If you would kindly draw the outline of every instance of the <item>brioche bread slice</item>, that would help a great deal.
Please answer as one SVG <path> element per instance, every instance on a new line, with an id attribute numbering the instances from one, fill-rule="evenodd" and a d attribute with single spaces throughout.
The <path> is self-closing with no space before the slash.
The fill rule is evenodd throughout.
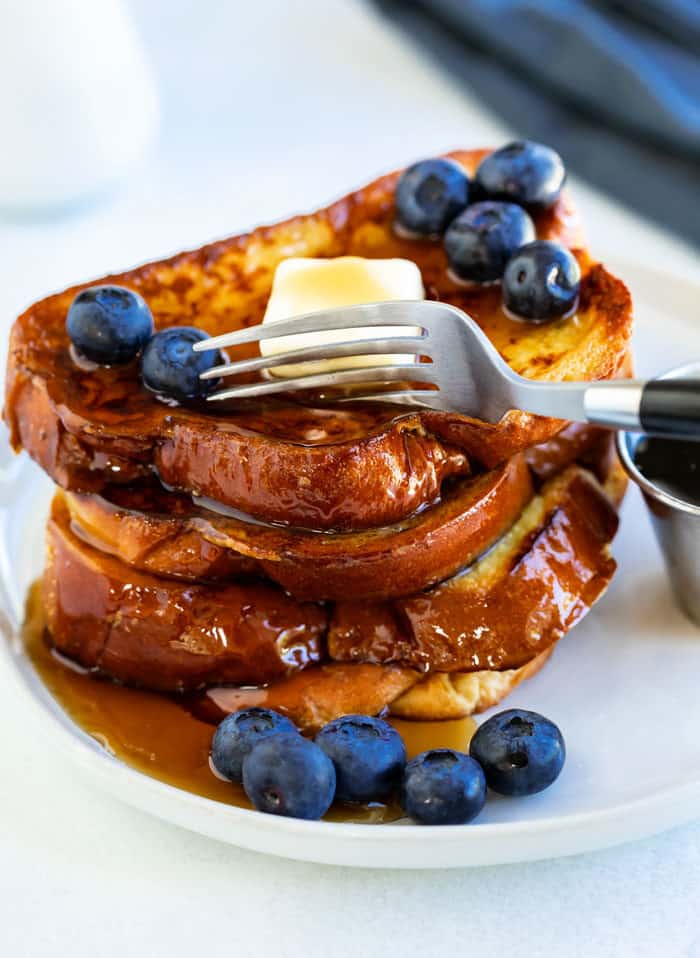
<path id="1" fill-rule="evenodd" d="M 93 494 L 64 493 L 73 532 L 84 541 L 138 569 L 158 575 L 194 581 L 228 580 L 255 575 L 273 580 L 298 599 L 335 600 L 351 595 L 357 599 L 406 596 L 443 580 L 479 556 L 508 530 L 533 494 L 532 476 L 521 454 L 498 467 L 471 479 L 461 479 L 437 504 L 393 526 L 347 533 L 308 532 L 251 523 L 193 505 L 188 497 L 171 493 L 152 483 L 139 489 L 114 487 L 111 491 L 112 501 Z"/>
<path id="2" fill-rule="evenodd" d="M 154 468 L 168 486 L 203 495 L 263 520 L 314 529 L 348 530 L 377 527 L 402 520 L 438 497 L 446 479 L 470 473 L 472 460 L 490 469 L 532 444 L 552 437 L 562 426 L 562 422 L 514 411 L 494 425 L 461 416 L 377 406 L 337 409 L 312 398 L 240 404 L 234 409 L 213 411 L 164 405 L 141 385 L 137 366 L 89 368 L 74 361 L 65 330 L 66 311 L 83 285 L 46 298 L 28 309 L 14 324 L 10 343 L 4 414 L 16 449 L 23 448 L 63 487 L 80 492 L 100 492 L 106 485 L 152 475 Z M 441 243 L 400 238 L 393 230 L 394 192 L 399 172 L 383 177 L 323 209 L 100 280 L 139 290 L 151 307 L 157 328 L 188 323 L 215 334 L 261 322 L 277 264 L 291 256 L 329 257 L 350 254 L 374 258 L 407 257 L 419 266 L 428 295 L 459 305 L 477 320 L 515 371 L 542 380 L 611 378 L 617 373 L 629 344 L 632 306 L 626 286 L 587 256 L 571 201 L 565 196 L 535 220 L 539 237 L 560 241 L 574 250 L 584 271 L 577 314 L 543 326 L 513 321 L 502 312 L 499 289 L 458 287 L 449 277 Z M 471 173 L 487 151 L 473 150 L 449 154 Z"/>
<path id="3" fill-rule="evenodd" d="M 214 586 L 179 582 L 139 572 L 78 540 L 70 530 L 69 515 L 61 498 L 55 498 L 47 528 L 47 558 L 43 579 L 43 599 L 50 640 L 58 651 L 87 668 L 126 683 L 159 691 L 181 691 L 215 683 L 263 684 L 320 661 L 324 657 L 327 614 L 320 605 L 295 602 L 274 585 L 237 583 Z"/>
<path id="4" fill-rule="evenodd" d="M 580 620 L 606 588 L 617 565 L 610 554 L 610 544 L 619 524 L 614 504 L 591 473 L 575 464 L 547 482 L 526 507 L 509 532 L 469 570 L 424 593 L 381 603 L 338 602 L 334 609 L 328 637 L 328 652 L 332 660 L 395 664 L 428 672 L 462 672 L 517 669 L 545 651 Z"/>
<path id="5" fill-rule="evenodd" d="M 101 494 L 65 493 L 72 531 L 81 539 L 133 567 L 157 575 L 193 581 L 230 581 L 240 577 L 263 576 L 277 583 L 298 599 L 317 600 L 397 598 L 421 591 L 455 574 L 474 560 L 506 532 L 534 493 L 531 472 L 545 479 L 574 461 L 585 462 L 603 478 L 608 468 L 609 434 L 600 428 L 573 423 L 552 440 L 527 452 L 527 463 L 521 454 L 487 473 L 459 480 L 444 493 L 440 502 L 393 526 L 348 533 L 315 533 L 251 523 L 197 506 L 185 495 L 168 492 L 154 479 L 130 486 L 113 485 Z"/>
<path id="6" fill-rule="evenodd" d="M 424 679 L 426 672 L 513 672 L 506 680 L 479 686 L 476 702 L 517 680 L 516 672 L 545 652 L 578 620 L 603 591 L 615 567 L 608 548 L 618 522 L 613 505 L 589 471 L 573 465 L 552 480 L 526 506 L 510 531 L 472 568 L 425 593 L 388 603 L 337 603 L 326 649 L 327 611 L 320 605 L 296 602 L 272 585 L 210 585 L 185 583 L 140 572 L 82 542 L 71 531 L 69 514 L 60 495 L 55 501 L 48 529 L 49 549 L 43 583 L 47 622 L 52 642 L 59 651 L 86 666 L 124 682 L 162 691 L 186 690 L 225 683 L 248 686 L 276 683 L 297 671 L 329 662 L 389 666 L 394 677 L 382 708 Z M 427 711 L 431 699 L 437 712 L 446 709 L 444 687 L 435 696 L 426 687 L 420 704 L 405 704 L 403 714 Z M 306 688 L 305 702 L 331 697 L 330 683 L 299 679 L 295 687 Z M 465 708 L 467 680 L 457 678 L 453 692 Z M 413 631 L 411 636 L 397 624 L 398 608 Z M 321 672 L 312 675 L 343 675 L 353 674 L 335 670 Z M 280 695 L 292 695 L 293 685 Z"/>
<path id="7" fill-rule="evenodd" d="M 437 674 L 426 680 L 413 670 L 398 667 L 367 664 L 329 663 L 313 667 L 263 688 L 213 688 L 190 700 L 193 712 L 211 722 L 218 723 L 226 714 L 246 708 L 263 706 L 288 715 L 302 730 L 314 732 L 333 719 L 348 714 L 389 714 L 412 720 L 441 720 L 462 718 L 494 706 L 522 681 L 536 673 L 551 655 L 549 649 L 520 669 L 501 672 L 489 671 L 455 675 Z"/>

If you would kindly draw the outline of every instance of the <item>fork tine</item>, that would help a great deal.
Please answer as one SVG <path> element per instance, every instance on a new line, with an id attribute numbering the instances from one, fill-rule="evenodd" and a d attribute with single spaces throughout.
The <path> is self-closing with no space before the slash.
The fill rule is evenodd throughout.
<path id="1" fill-rule="evenodd" d="M 330 387 L 340 387 L 357 383 L 375 383 L 404 381 L 434 383 L 434 364 L 423 364 L 407 363 L 390 366 L 356 369 L 342 372 L 319 374 L 287 379 L 280 378 L 276 381 L 241 385 L 217 391 L 207 397 L 209 401 L 236 398 L 247 398 L 306 389 Z"/>
<path id="2" fill-rule="evenodd" d="M 200 379 L 207 380 L 229 375 L 238 375 L 288 364 L 378 354 L 403 354 L 430 355 L 426 338 L 417 337 L 392 337 L 344 342 L 301 348 L 274 355 L 248 359 L 216 366 L 200 374 Z"/>
<path id="3" fill-rule="evenodd" d="M 263 339 L 269 339 L 298 334 L 350 329 L 372 326 L 387 327 L 385 326 L 407 327 L 413 332 L 419 324 L 406 319 L 407 307 L 415 305 L 415 301 L 401 300 L 374 304 L 366 304 L 327 311 L 322 310 L 299 316 L 289 320 L 266 324 L 260 324 L 219 336 L 209 338 L 193 344 L 193 350 L 199 352 L 257 342 Z"/>
<path id="4" fill-rule="evenodd" d="M 409 388 L 399 391 L 389 391 L 373 393 L 357 393 L 349 397 L 340 397 L 334 401 L 341 404 L 363 402 L 388 402 L 394 404 L 427 406 L 431 408 L 444 409 L 444 398 L 439 390 L 433 389 L 418 389 Z"/>

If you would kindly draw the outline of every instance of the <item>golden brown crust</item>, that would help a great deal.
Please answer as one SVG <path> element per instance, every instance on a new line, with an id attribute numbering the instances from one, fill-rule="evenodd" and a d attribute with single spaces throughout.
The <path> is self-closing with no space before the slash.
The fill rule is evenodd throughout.
<path id="1" fill-rule="evenodd" d="M 508 534 L 468 571 L 423 594 L 382 603 L 337 602 L 328 634 L 328 652 L 333 660 L 397 664 L 425 671 L 454 672 L 517 669 L 551 646 L 579 620 L 604 591 L 616 567 L 608 549 L 619 523 L 614 505 L 590 473 L 575 465 L 549 481 L 527 506 Z"/>
<path id="2" fill-rule="evenodd" d="M 481 712 L 498 704 L 520 683 L 538 672 L 548 660 L 556 646 L 553 645 L 518 669 L 501 671 L 485 671 L 462 673 L 434 673 L 422 679 L 392 701 L 387 702 L 391 714 L 401 718 L 416 720 L 442 720 L 457 719 Z M 621 503 L 628 483 L 628 478 L 617 457 L 611 458 L 605 456 L 595 464 L 605 494 L 617 508 Z M 614 455 L 614 444 L 608 439 L 608 448 Z"/>
<path id="3" fill-rule="evenodd" d="M 112 487 L 103 495 L 66 493 L 73 532 L 88 543 L 145 572 L 193 581 L 230 580 L 244 576 L 265 576 L 299 599 L 316 600 L 395 598 L 413 594 L 447 578 L 472 562 L 509 528 L 533 493 L 532 482 L 523 458 L 519 455 L 486 474 L 459 481 L 440 503 L 395 526 L 352 533 L 315 533 L 254 524 L 195 506 L 189 497 L 165 491 L 154 478 L 138 485 Z M 610 448 L 607 431 L 583 424 L 571 424 L 552 440 L 527 451 L 527 463 L 538 478 L 548 478 L 575 460 L 588 465 L 601 480 L 607 473 Z"/>
<path id="4" fill-rule="evenodd" d="M 333 719 L 346 714 L 376 715 L 385 711 L 387 707 L 423 678 L 415 671 L 394 666 L 382 666 L 365 664 L 325 663 L 264 688 L 215 688 L 208 691 L 205 698 L 197 700 L 197 711 L 210 720 L 218 721 L 224 714 L 255 706 L 264 706 L 286 714 L 302 729 L 314 732 Z"/>
<path id="5" fill-rule="evenodd" d="M 195 712 L 210 722 L 219 722 L 224 715 L 250 707 L 268 707 L 289 716 L 297 726 L 308 732 L 314 732 L 331 720 L 346 714 L 380 714 L 387 711 L 398 718 L 425 721 L 437 721 L 462 718 L 495 706 L 520 683 L 537 672 L 550 656 L 550 649 L 519 669 L 501 672 L 488 671 L 464 674 L 436 674 L 427 678 L 414 671 L 398 667 L 366 664 L 330 663 L 311 668 L 265 688 L 212 688 L 191 703 Z"/>
<path id="6" fill-rule="evenodd" d="M 43 579 L 43 597 L 51 640 L 58 650 L 79 663 L 125 683 L 162 691 L 180 691 L 218 682 L 261 684 L 280 678 L 323 659 L 326 615 L 322 607 L 309 603 L 297 603 L 272 585 L 234 584 L 215 586 L 184 584 L 138 572 L 78 540 L 70 530 L 67 512 L 60 498 L 55 500 L 47 529 L 48 554 Z"/>
<path id="7" fill-rule="evenodd" d="M 332 661 L 388 666 L 399 683 L 391 683 L 385 706 L 421 678 L 421 672 L 517 671 L 550 648 L 600 596 L 615 566 L 607 551 L 617 523 L 613 505 L 589 473 L 573 465 L 535 495 L 509 533 L 470 570 L 423 594 L 389 603 L 337 604 L 327 650 Z M 68 512 L 60 495 L 55 502 L 48 530 L 49 548 L 44 584 L 49 629 L 57 649 L 88 667 L 98 669 L 124 682 L 162 690 L 190 689 L 213 683 L 262 684 L 323 660 L 326 613 L 316 604 L 295 602 L 270 585 L 196 585 L 141 573 L 78 540 L 71 531 Z M 461 678 L 453 686 L 464 701 L 470 682 Z M 329 687 L 327 677 L 314 687 L 314 701 Z M 293 688 L 306 687 L 308 681 L 300 679 L 280 693 L 289 697 Z M 508 688 L 515 675 L 502 682 L 490 681 L 491 688 Z M 352 692 L 347 676 L 343 681 L 345 698 Z"/>
<path id="8" fill-rule="evenodd" d="M 472 480 L 462 480 L 440 503 L 392 527 L 345 534 L 312 533 L 257 525 L 195 507 L 187 497 L 160 492 L 152 486 L 141 489 L 112 490 L 113 503 L 94 495 L 65 494 L 74 533 L 84 540 L 136 568 L 156 574 L 191 580 L 229 579 L 243 575 L 266 576 L 299 599 L 333 600 L 352 595 L 357 599 L 407 595 L 428 587 L 454 574 L 493 544 L 511 526 L 533 493 L 531 475 L 522 457 L 514 457 L 505 464 Z"/>
<path id="9" fill-rule="evenodd" d="M 523 681 L 539 671 L 551 655 L 553 648 L 549 648 L 518 669 L 501 671 L 482 671 L 466 673 L 435 673 L 423 679 L 401 694 L 389 705 L 390 713 L 400 718 L 431 721 L 457 719 L 483 711 L 496 705 Z"/>
<path id="10" fill-rule="evenodd" d="M 197 410 L 165 407 L 139 385 L 136 367 L 80 371 L 70 356 L 63 322 L 78 286 L 31 306 L 14 324 L 10 345 L 5 412 L 15 446 L 24 447 L 61 486 L 83 492 L 98 492 L 106 482 L 132 481 L 156 468 L 167 484 L 206 495 L 266 520 L 322 529 L 369 528 L 401 520 L 437 497 L 445 479 L 468 472 L 470 457 L 491 468 L 523 448 L 553 436 L 562 422 L 517 412 L 495 426 L 452 415 L 360 407 L 344 413 L 277 401 L 272 414 L 249 404 L 218 418 Z M 277 262 L 289 256 L 334 256 L 346 253 L 377 257 L 405 256 L 419 263 L 429 295 L 460 305 L 480 323 L 514 370 L 541 379 L 604 378 L 614 375 L 627 348 L 631 326 L 630 296 L 621 282 L 587 259 L 569 200 L 563 197 L 551 212 L 537 220 L 539 235 L 563 241 L 575 249 L 585 271 L 578 317 L 538 327 L 508 320 L 502 312 L 497 289 L 466 290 L 450 281 L 441 244 L 397 238 L 392 229 L 395 172 L 324 209 L 103 280 L 137 288 L 150 303 L 158 328 L 185 322 L 216 333 L 261 321 Z M 472 170 L 485 151 L 458 151 L 451 155 Z"/>

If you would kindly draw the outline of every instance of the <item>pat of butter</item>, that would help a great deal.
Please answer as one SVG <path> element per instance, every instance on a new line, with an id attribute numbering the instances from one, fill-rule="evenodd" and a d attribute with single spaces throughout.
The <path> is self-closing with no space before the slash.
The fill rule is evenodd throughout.
<path id="1" fill-rule="evenodd" d="M 421 274 L 416 264 L 409 260 L 398 258 L 380 260 L 351 256 L 329 259 L 307 258 L 290 258 L 281 262 L 277 268 L 263 323 L 273 323 L 316 311 L 380 301 L 424 299 L 424 292 Z M 397 327 L 372 327 L 285 336 L 260 342 L 263 356 L 272 356 L 294 349 L 397 335 Z M 415 355 L 367 355 L 284 365 L 271 368 L 271 374 L 284 377 L 330 372 L 342 369 L 383 366 L 415 361 Z M 420 332 L 417 327 L 401 330 L 402 336 Z"/>

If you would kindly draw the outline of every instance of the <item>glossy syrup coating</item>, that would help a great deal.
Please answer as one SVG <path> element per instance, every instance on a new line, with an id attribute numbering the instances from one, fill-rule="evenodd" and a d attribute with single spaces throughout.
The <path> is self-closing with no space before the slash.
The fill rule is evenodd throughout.
<path id="1" fill-rule="evenodd" d="M 143 571 L 190 580 L 224 581 L 243 576 L 263 576 L 279 584 L 297 598 L 315 600 L 399 598 L 423 590 L 465 568 L 505 533 L 534 493 L 532 473 L 544 480 L 577 460 L 589 464 L 604 481 L 609 443 L 609 432 L 586 424 L 572 424 L 543 446 L 533 446 L 524 458 L 518 455 L 492 471 L 459 481 L 443 493 L 440 502 L 401 522 L 383 528 L 342 534 L 305 531 L 251 522 L 244 516 L 226 515 L 212 510 L 209 503 L 194 504 L 189 496 L 165 490 L 154 477 L 126 486 L 115 484 L 96 494 L 64 493 L 73 532 L 89 544 Z"/>
<path id="2" fill-rule="evenodd" d="M 181 494 L 166 492 L 154 478 L 128 487 L 112 486 L 101 496 L 64 493 L 73 532 L 88 543 L 143 571 L 190 580 L 224 580 L 243 575 L 259 575 L 277 582 L 298 598 L 319 600 L 340 599 L 352 594 L 356 599 L 394 597 L 413 593 L 444 579 L 470 563 L 508 529 L 533 493 L 532 476 L 523 458 L 519 455 L 496 469 L 471 479 L 466 478 L 447 490 L 438 504 L 392 526 L 343 534 L 314 532 L 255 523 L 240 517 L 217 513 Z"/>
<path id="3" fill-rule="evenodd" d="M 405 716 L 452 717 L 472 711 L 479 702 L 494 703 L 525 674 L 517 671 L 542 657 L 602 594 L 616 566 L 608 550 L 618 522 L 612 502 L 586 469 L 573 465 L 546 484 L 524 509 L 510 532 L 478 562 L 459 575 L 421 594 L 385 602 L 345 601 L 324 605 L 296 601 L 271 584 L 237 583 L 222 585 L 183 582 L 140 572 L 84 543 L 72 533 L 68 511 L 57 500 L 49 528 L 49 554 L 43 582 L 51 640 L 64 655 L 129 684 L 174 691 L 228 683 L 250 688 L 227 690 L 220 701 L 223 711 L 260 705 L 283 711 L 301 725 L 318 725 L 344 711 L 374 714 L 437 675 L 516 669 L 501 682 L 486 681 L 484 690 L 463 699 L 431 693 L 399 712 Z"/>
<path id="4" fill-rule="evenodd" d="M 222 713 L 207 714 L 197 706 L 207 697 L 165 695 L 142 689 L 129 688 L 109 681 L 98 682 L 92 674 L 67 662 L 50 648 L 44 637 L 44 618 L 38 582 L 30 591 L 22 637 L 24 650 L 45 686 L 64 712 L 83 730 L 97 739 L 114 757 L 143 773 L 179 789 L 222 803 L 250 809 L 251 805 L 241 786 L 212 773 L 209 762 L 212 733 Z M 475 725 L 469 718 L 454 722 L 399 722 L 398 727 L 411 757 L 428 747 L 450 747 L 466 749 Z M 370 806 L 337 804 L 330 808 L 326 818 L 335 821 L 378 824 L 401 818 L 403 814 L 399 806 L 374 803 Z M 371 695 L 378 681 L 366 681 L 358 677 L 355 686 L 360 699 L 364 688 Z M 340 666 L 344 672 L 365 674 L 362 666 Z M 379 667 L 366 667 L 376 676 L 390 670 Z M 316 731 L 317 726 L 307 726 L 308 731 Z"/>
<path id="5" fill-rule="evenodd" d="M 383 603 L 337 602 L 328 635 L 329 654 L 334 660 L 396 664 L 426 671 L 453 672 L 518 668 L 551 646 L 577 622 L 604 591 L 616 567 L 608 549 L 619 522 L 613 503 L 587 472 L 574 465 L 547 483 L 528 505 L 509 533 L 465 574 L 455 577 L 425 593 Z"/>
<path id="6" fill-rule="evenodd" d="M 301 406 L 297 399 L 241 404 L 225 411 L 166 406 L 141 385 L 137 362 L 113 369 L 87 370 L 74 363 L 64 326 L 68 308 L 80 286 L 31 306 L 14 324 L 10 344 L 5 411 L 15 448 L 24 447 L 61 486 L 83 492 L 98 491 L 109 482 L 130 482 L 155 470 L 168 485 L 200 493 L 261 519 L 316 529 L 351 530 L 397 522 L 437 499 L 446 480 L 471 472 L 473 461 L 490 469 L 522 448 L 553 436 L 562 423 L 514 412 L 495 426 L 455 415 L 366 406 L 330 408 L 318 397 Z M 151 308 L 157 330 L 187 322 L 214 334 L 261 322 L 277 263 L 290 256 L 328 256 L 405 257 L 417 263 L 429 296 L 451 302 L 473 315 L 515 371 L 540 379 L 603 378 L 614 375 L 623 359 L 631 329 L 630 299 L 624 285 L 586 257 L 570 201 L 563 195 L 551 209 L 535 218 L 538 236 L 560 241 L 575 251 L 584 269 L 578 316 L 538 328 L 508 319 L 503 313 L 498 289 L 466 289 L 449 278 L 444 250 L 438 242 L 399 238 L 393 229 L 396 174 L 387 175 L 322 210 L 105 279 L 139 291 Z M 456 152 L 450 156 L 472 173 L 485 151 Z"/>
<path id="7" fill-rule="evenodd" d="M 55 502 L 47 529 L 47 559 L 43 580 L 43 596 L 52 643 L 59 651 L 85 667 L 127 683 L 163 691 L 186 691 L 217 683 L 264 684 L 320 661 L 324 657 L 327 614 L 321 605 L 297 602 L 271 584 L 240 581 L 222 585 L 195 584 L 141 573 L 81 542 L 71 531 L 67 511 Z"/>

